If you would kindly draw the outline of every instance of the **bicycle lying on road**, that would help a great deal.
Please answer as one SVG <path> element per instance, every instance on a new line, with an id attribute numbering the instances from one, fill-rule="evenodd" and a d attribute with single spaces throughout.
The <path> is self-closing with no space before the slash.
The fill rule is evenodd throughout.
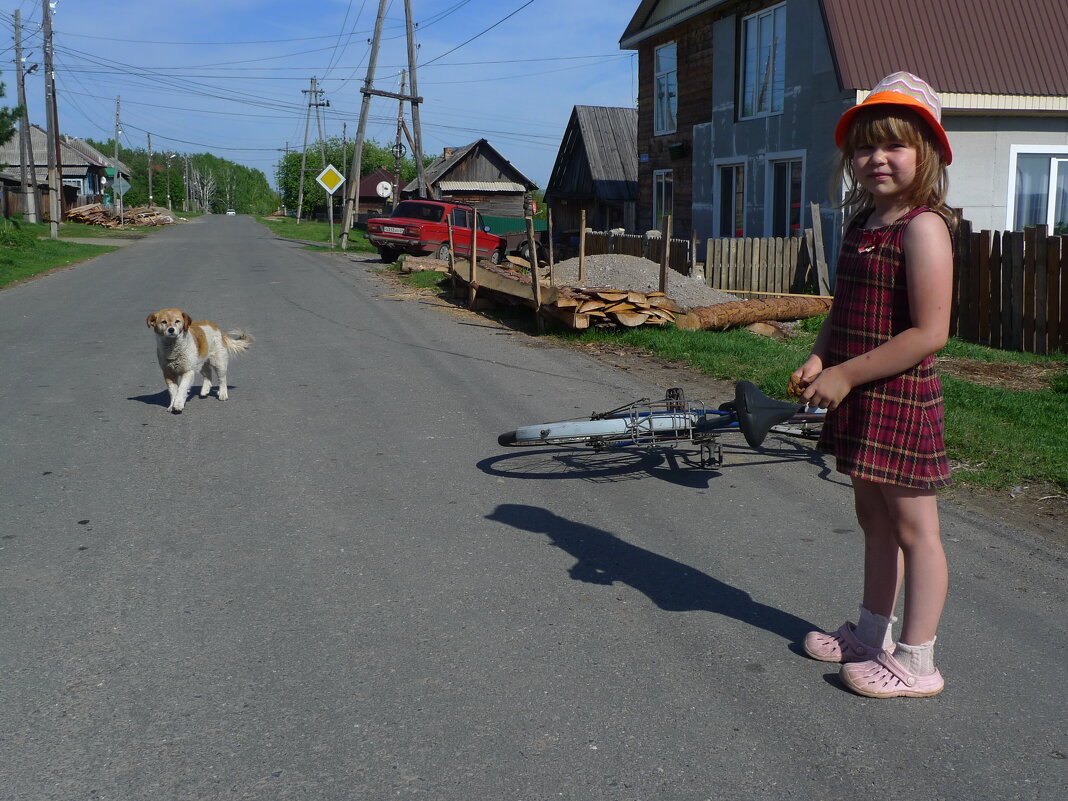
<path id="1" fill-rule="evenodd" d="M 758 448 L 770 432 L 809 438 L 818 437 L 825 417 L 825 411 L 770 398 L 749 382 L 743 381 L 736 384 L 734 399 L 713 410 L 700 403 L 687 402 L 682 388 L 670 388 L 663 399 L 655 401 L 643 398 L 605 412 L 591 414 L 588 418 L 527 425 L 499 435 L 498 442 L 501 446 L 513 447 L 585 445 L 598 451 L 609 448 L 646 447 L 650 448 L 692 445 L 699 447 L 701 467 L 718 466 L 723 462 L 721 434 L 741 431 L 749 447 Z"/>

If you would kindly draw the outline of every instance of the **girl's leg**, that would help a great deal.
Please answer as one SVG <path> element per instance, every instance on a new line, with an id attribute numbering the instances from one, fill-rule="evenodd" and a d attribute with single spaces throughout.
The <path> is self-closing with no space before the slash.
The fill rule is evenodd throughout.
<path id="1" fill-rule="evenodd" d="M 883 493 L 884 486 L 853 477 L 854 496 L 856 515 L 865 537 L 864 561 L 864 585 L 862 605 L 871 612 L 891 619 L 902 578 L 901 553 L 892 515 Z"/>
<path id="2" fill-rule="evenodd" d="M 940 536 L 940 528 L 936 494 L 931 490 L 918 490 L 890 485 L 880 485 L 886 509 L 894 529 L 896 540 L 904 555 L 904 575 L 905 597 L 903 623 L 899 640 L 908 645 L 920 645 L 934 641 L 948 590 L 948 568 Z"/>

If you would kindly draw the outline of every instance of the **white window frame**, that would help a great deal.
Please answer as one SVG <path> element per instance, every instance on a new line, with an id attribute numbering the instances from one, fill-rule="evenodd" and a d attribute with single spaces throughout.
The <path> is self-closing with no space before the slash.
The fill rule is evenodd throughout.
<path id="1" fill-rule="evenodd" d="M 677 42 L 669 42 L 654 48 L 653 57 L 654 79 L 653 88 L 653 117 L 654 135 L 672 134 L 677 131 L 678 63 Z M 670 70 L 657 71 L 659 59 L 658 54 L 670 46 L 674 51 L 674 68 Z M 660 86 L 662 79 L 667 80 L 673 93 L 669 93 L 661 100 Z M 671 122 L 669 127 L 666 122 Z M 664 119 L 669 116 L 669 120 Z"/>
<path id="2" fill-rule="evenodd" d="M 784 109 L 786 56 L 787 4 L 782 3 L 742 18 L 738 67 L 739 92 L 738 119 L 752 119 L 783 114 Z M 770 80 L 766 83 L 757 77 L 759 71 L 763 71 L 759 63 L 761 52 L 770 47 Z M 759 39 L 761 19 L 771 17 L 771 43 L 765 43 Z M 761 103 L 756 95 L 764 85 L 771 94 L 766 107 L 761 108 Z M 781 42 L 776 35 L 776 17 L 781 12 Z M 754 46 L 750 44 L 750 32 L 754 28 L 759 38 Z M 747 114 L 747 96 L 751 91 L 754 96 L 752 100 L 752 110 Z"/>
<path id="3" fill-rule="evenodd" d="M 1060 145 L 1046 145 L 1032 144 L 1030 145 L 1011 145 L 1009 155 L 1005 230 L 1015 230 L 1016 200 L 1016 174 L 1018 157 L 1022 155 L 1048 156 L 1050 163 L 1068 159 L 1068 146 Z M 1053 232 L 1052 218 L 1055 212 L 1053 192 L 1054 188 L 1053 178 L 1057 168 L 1051 165 L 1049 194 L 1049 200 L 1047 204 L 1047 222 L 1050 226 L 1050 232 Z M 1059 169 L 1066 169 L 1063 165 Z"/>
<path id="4" fill-rule="evenodd" d="M 673 214 L 673 201 L 674 197 L 673 176 L 673 171 L 669 169 L 667 170 L 655 170 L 653 173 L 653 197 L 652 218 L 654 228 L 659 229 L 661 228 L 663 214 Z M 666 176 L 671 176 L 672 191 L 671 194 L 671 203 L 669 207 L 664 208 L 663 194 L 663 178 Z"/>
<path id="5" fill-rule="evenodd" d="M 748 200 L 748 183 L 747 179 L 748 165 L 746 160 L 732 159 L 713 160 L 713 208 L 716 236 L 723 238 L 736 238 L 746 236 L 746 217 L 745 212 Z M 733 228 L 729 231 L 723 231 L 721 223 L 722 215 L 722 170 L 726 168 L 737 168 L 742 167 L 742 194 L 743 216 L 742 223 L 743 229 L 741 235 L 737 234 Z"/>
<path id="6" fill-rule="evenodd" d="M 801 150 L 767 154 L 765 162 L 765 187 L 764 204 L 765 210 L 764 231 L 766 237 L 776 236 L 773 232 L 774 210 L 774 179 L 775 165 L 780 163 L 800 161 L 801 165 L 801 177 L 799 219 L 799 234 L 803 235 L 806 217 L 805 202 L 805 188 L 807 184 L 807 164 L 806 151 Z"/>

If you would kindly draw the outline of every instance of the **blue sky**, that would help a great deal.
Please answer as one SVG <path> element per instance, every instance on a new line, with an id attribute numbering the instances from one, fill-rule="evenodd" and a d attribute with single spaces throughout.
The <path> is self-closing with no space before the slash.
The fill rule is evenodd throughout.
<path id="1" fill-rule="evenodd" d="M 273 0 L 93 0 L 57 0 L 53 17 L 59 123 L 63 133 L 102 141 L 113 137 L 117 96 L 121 99 L 122 143 L 144 148 L 151 132 L 153 152 L 211 153 L 263 171 L 273 184 L 274 167 L 285 148 L 298 149 L 303 145 L 310 81 L 314 75 L 331 106 L 321 109 L 324 136 L 355 138 L 378 0 L 312 0 L 302 3 Z M 417 73 L 425 153 L 432 154 L 485 137 L 524 174 L 544 189 L 573 105 L 635 106 L 637 54 L 619 49 L 618 40 L 638 5 L 632 0 L 411 0 L 418 48 Z M 21 10 L 26 65 L 42 62 L 40 0 L 11 1 L 0 12 L 4 38 L 0 48 L 0 80 L 7 85 L 2 105 L 16 105 L 13 12 Z M 392 0 L 387 12 L 373 88 L 396 92 L 407 63 L 403 0 Z M 387 145 L 394 139 L 398 104 L 393 100 L 375 97 L 370 108 L 369 137 Z M 30 121 L 45 126 L 43 69 L 26 77 Z M 310 123 L 309 142 L 318 139 L 314 115 Z"/>

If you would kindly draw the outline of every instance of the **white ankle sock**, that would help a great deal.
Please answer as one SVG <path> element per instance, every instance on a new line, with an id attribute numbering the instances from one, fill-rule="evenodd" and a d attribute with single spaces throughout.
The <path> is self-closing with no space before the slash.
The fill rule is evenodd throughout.
<path id="1" fill-rule="evenodd" d="M 893 653 L 894 658 L 907 670 L 919 676 L 931 675 L 935 670 L 933 655 L 933 650 L 936 638 L 918 645 L 910 645 L 898 642 Z"/>
<path id="2" fill-rule="evenodd" d="M 885 650 L 889 649 L 894 643 L 891 631 L 892 625 L 897 620 L 896 616 L 888 618 L 872 612 L 862 605 L 857 625 L 854 634 L 864 643 L 873 647 L 880 647 Z"/>

